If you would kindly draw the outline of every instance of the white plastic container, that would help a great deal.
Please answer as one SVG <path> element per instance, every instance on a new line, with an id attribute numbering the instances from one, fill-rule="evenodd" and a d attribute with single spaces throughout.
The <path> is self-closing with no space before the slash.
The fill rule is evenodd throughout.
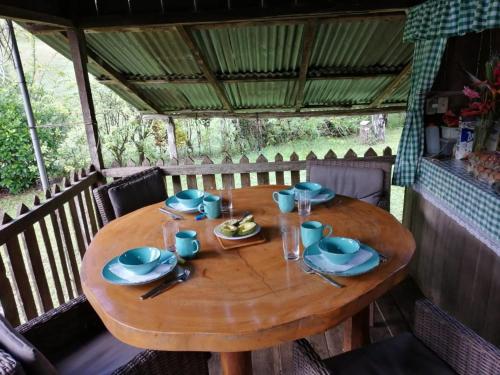
<path id="1" fill-rule="evenodd" d="M 460 129 L 457 127 L 451 127 L 441 126 L 441 135 L 443 139 L 449 139 L 458 140 L 460 133 Z"/>
<path id="2" fill-rule="evenodd" d="M 425 141 L 426 151 L 427 155 L 431 156 L 436 155 L 438 154 L 440 150 L 440 146 L 439 127 L 438 127 L 434 125 L 430 125 L 425 128 Z"/>

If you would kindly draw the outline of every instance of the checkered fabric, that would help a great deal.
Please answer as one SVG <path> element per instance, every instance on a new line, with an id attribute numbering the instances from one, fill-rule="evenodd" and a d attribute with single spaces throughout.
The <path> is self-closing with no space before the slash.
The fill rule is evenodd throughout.
<path id="1" fill-rule="evenodd" d="M 417 186 L 424 188 L 435 196 L 440 200 L 446 202 L 447 206 L 452 208 L 465 220 L 473 222 L 472 225 L 478 228 L 496 243 L 500 243 L 500 198 L 487 183 L 475 179 L 471 173 L 467 172 L 464 161 L 454 160 L 441 161 L 425 158 L 423 158 L 421 163 L 420 172 L 417 182 Z"/>
<path id="2" fill-rule="evenodd" d="M 446 38 L 453 36 L 462 35 L 472 32 L 478 32 L 487 29 L 500 27 L 500 0 L 430 0 L 410 9 L 407 19 L 403 39 L 406 41 L 414 41 L 427 39 Z"/>
<path id="3" fill-rule="evenodd" d="M 460 35 L 470 32 L 476 32 L 491 28 L 500 27 L 500 0 L 430 0 L 410 9 L 405 26 L 404 40 L 415 42 L 412 72 L 407 114 L 394 169 L 393 184 L 403 186 L 409 186 L 415 182 L 418 166 L 424 150 L 424 113 L 425 95 L 431 88 L 438 70 L 448 37 Z"/>
<path id="4" fill-rule="evenodd" d="M 424 138 L 423 133 L 425 96 L 432 86 L 440 65 L 441 59 L 446 46 L 446 38 L 440 38 L 429 40 L 420 40 L 416 42 L 414 52 L 412 70 L 411 84 L 409 93 L 407 114 L 398 150 L 394 169 L 393 184 L 403 186 L 409 186 L 415 182 L 418 164 L 424 150 Z"/>

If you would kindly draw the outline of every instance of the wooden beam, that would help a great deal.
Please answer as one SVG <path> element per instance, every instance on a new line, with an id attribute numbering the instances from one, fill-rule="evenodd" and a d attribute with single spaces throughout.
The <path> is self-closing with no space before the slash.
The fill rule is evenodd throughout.
<path id="1" fill-rule="evenodd" d="M 123 90 L 127 91 L 130 95 L 134 96 L 142 105 L 150 111 L 157 113 L 162 112 L 159 108 L 141 93 L 140 93 L 138 89 L 127 80 L 123 74 L 115 69 L 106 62 L 95 53 L 91 50 L 87 48 L 86 50 L 88 59 L 101 68 L 108 76 L 112 84 L 120 86 Z M 60 34 L 69 41 L 69 37 L 65 31 Z"/>
<path id="2" fill-rule="evenodd" d="M 87 140 L 89 148 L 91 161 L 97 170 L 104 169 L 104 164 L 101 151 L 97 122 L 92 97 L 87 68 L 87 57 L 85 37 L 82 29 L 68 29 L 67 34 L 72 57 L 81 105 Z"/>
<path id="3" fill-rule="evenodd" d="M 70 19 L 47 13 L 43 12 L 35 11 L 24 8 L 13 6 L 4 5 L 0 4 L 0 18 L 4 18 L 11 19 L 17 21 L 22 21 L 54 26 L 57 27 L 73 27 L 74 25 Z"/>
<path id="4" fill-rule="evenodd" d="M 256 6 L 251 6 L 237 8 L 233 7 L 229 9 L 221 7 L 212 9 L 200 9 L 196 12 L 170 10 L 164 14 L 158 12 L 152 13 L 132 14 L 126 13 L 113 15 L 83 16 L 79 18 L 78 23 L 79 27 L 96 31 L 121 31 L 125 29 L 134 30 L 146 27 L 159 27 L 184 25 L 189 26 L 200 24 L 240 24 L 263 21 L 270 22 L 281 22 L 288 21 L 292 22 L 297 19 L 347 17 L 368 16 L 380 14 L 384 16 L 394 13 L 401 14 L 411 7 L 424 1 L 418 0 L 382 0 L 378 1 L 364 0 L 350 2 L 346 1 L 319 1 L 297 4 L 295 0 L 290 0 L 290 5 L 273 6 L 269 4 L 264 8 L 256 5 L 260 2 L 255 1 Z M 223 5 L 229 2 L 218 2 Z"/>
<path id="5" fill-rule="evenodd" d="M 411 70 L 411 65 L 409 62 L 404 68 L 386 87 L 379 92 L 373 100 L 369 107 L 373 108 L 378 107 L 396 91 L 407 78 L 410 74 Z"/>
<path id="6" fill-rule="evenodd" d="M 101 28 L 89 28 L 85 29 L 85 33 L 92 33 L 116 31 L 129 32 L 136 32 L 157 31 L 163 29 L 169 29 L 173 26 L 178 26 L 182 25 L 189 26 L 193 29 L 213 29 L 243 27 L 283 25 L 294 25 L 306 23 L 311 17 L 310 15 L 305 16 L 284 16 L 280 17 L 246 20 L 230 20 L 223 22 L 178 22 L 169 22 L 151 25 L 135 26 L 104 26 Z M 315 15 L 319 23 L 346 22 L 374 20 L 390 22 L 403 22 L 407 16 L 404 11 L 393 11 L 391 12 L 359 13 L 355 14 L 329 13 Z M 32 33 L 37 35 L 54 33 L 64 31 L 64 27 L 51 26 L 45 25 L 29 25 Z"/>
<path id="7" fill-rule="evenodd" d="M 295 106 L 295 110 L 299 112 L 303 104 L 304 97 L 305 87 L 310 60 L 312 53 L 314 41 L 317 29 L 317 20 L 311 20 L 305 25 L 303 41 L 302 49 L 302 53 L 299 76 L 297 84 L 298 84 L 297 94 Z"/>
<path id="8" fill-rule="evenodd" d="M 218 76 L 217 81 L 224 83 L 249 83 L 272 82 L 288 82 L 297 80 L 297 75 L 293 73 L 284 73 L 282 76 L 278 75 L 274 75 L 271 77 L 264 77 L 257 75 L 239 76 Z M 379 73 L 353 72 L 352 73 L 336 74 L 323 74 L 317 73 L 307 76 L 307 80 L 356 80 L 382 78 L 391 78 L 395 77 L 400 73 Z M 184 78 L 174 77 L 171 78 L 167 77 L 161 78 L 156 77 L 152 78 L 125 78 L 129 84 L 138 85 L 179 84 L 189 84 L 210 83 L 204 78 L 194 78 L 188 77 Z M 111 85 L 116 84 L 116 81 L 109 79 L 98 79 L 99 82 L 105 85 Z"/>
<path id="9" fill-rule="evenodd" d="M 367 107 L 339 109 L 321 109 L 321 107 L 308 107 L 304 108 L 299 112 L 295 112 L 295 107 L 270 109 L 266 108 L 251 108 L 230 112 L 223 110 L 205 111 L 207 110 L 198 110 L 164 111 L 164 115 L 171 116 L 175 118 L 196 118 L 204 117 L 209 118 L 213 117 L 228 118 L 255 118 L 257 114 L 261 118 L 276 118 L 299 117 L 314 117 L 337 116 L 343 116 L 384 113 L 401 112 L 406 112 L 406 104 L 398 104 L 400 105 L 383 106 L 375 108 Z"/>
<path id="10" fill-rule="evenodd" d="M 218 82 L 214 73 L 211 69 L 207 61 L 191 35 L 187 29 L 183 26 L 177 26 L 176 29 L 185 43 L 188 47 L 193 55 L 198 65 L 208 82 L 211 84 L 223 106 L 227 111 L 232 112 L 233 110 L 232 106 L 229 101 L 223 88 L 219 81 Z"/>

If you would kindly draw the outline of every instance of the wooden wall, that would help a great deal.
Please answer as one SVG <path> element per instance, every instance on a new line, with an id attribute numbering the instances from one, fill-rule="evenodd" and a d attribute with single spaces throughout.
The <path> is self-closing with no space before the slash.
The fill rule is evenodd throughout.
<path id="1" fill-rule="evenodd" d="M 412 189 L 408 189 L 405 199 L 405 211 L 403 222 L 412 232 L 416 241 L 417 249 L 411 264 L 411 274 L 425 296 L 463 323 L 494 344 L 500 347 L 500 256 L 485 245 L 444 212 Z"/>

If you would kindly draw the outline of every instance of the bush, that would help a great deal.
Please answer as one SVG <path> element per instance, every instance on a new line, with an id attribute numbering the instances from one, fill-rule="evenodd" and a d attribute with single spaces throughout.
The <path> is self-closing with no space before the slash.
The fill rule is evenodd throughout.
<path id="1" fill-rule="evenodd" d="M 5 189 L 12 193 L 18 193 L 32 186 L 38 178 L 38 171 L 24 112 L 19 93 L 16 87 L 0 87 L 0 188 Z M 58 174 L 61 168 L 57 160 L 57 147 L 63 136 L 61 129 L 57 128 L 39 128 L 38 133 L 43 154 L 45 158 L 46 167 L 49 174 Z M 51 101 L 44 97 L 43 92 L 37 92 L 41 105 L 33 105 L 35 112 L 35 118 L 39 121 L 45 123 L 59 123 L 65 115 L 58 109 L 51 105 Z"/>

